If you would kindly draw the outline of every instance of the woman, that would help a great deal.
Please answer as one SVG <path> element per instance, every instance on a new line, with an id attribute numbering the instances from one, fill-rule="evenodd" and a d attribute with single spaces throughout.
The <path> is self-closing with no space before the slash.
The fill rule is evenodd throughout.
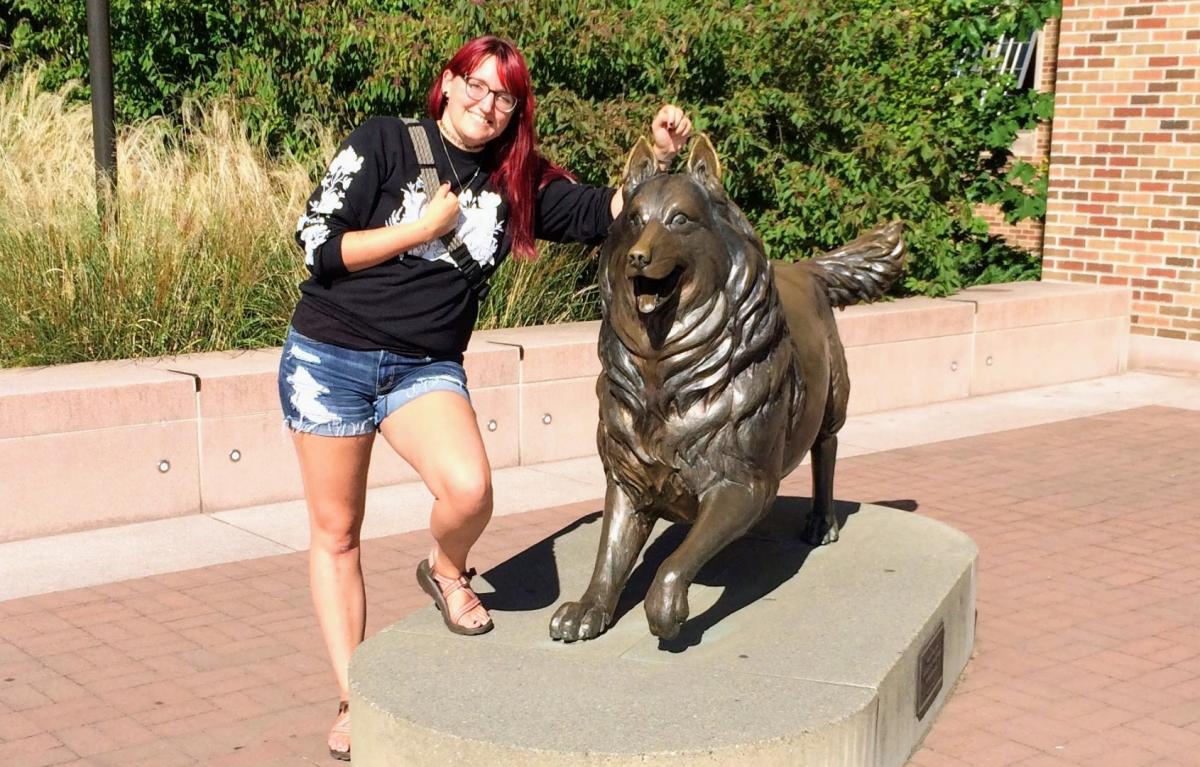
<path id="1" fill-rule="evenodd" d="M 534 99 L 526 63 L 511 42 L 488 35 L 469 42 L 453 56 L 429 90 L 430 117 L 414 125 L 392 118 L 372 118 L 354 131 L 340 149 L 301 217 L 296 235 L 310 270 L 285 343 L 278 382 L 286 421 L 293 432 L 310 518 L 310 583 L 317 617 L 337 679 L 341 704 L 328 744 L 334 758 L 349 759 L 348 664 L 352 651 L 364 638 L 365 598 L 359 546 L 370 452 L 376 430 L 414 467 L 435 498 L 429 525 L 435 545 L 418 569 L 418 582 L 435 600 L 450 631 L 474 635 L 492 629 L 491 618 L 470 587 L 469 551 L 487 525 L 492 509 L 490 469 L 460 364 L 477 315 L 483 280 L 511 250 L 523 258 L 535 255 L 533 239 L 592 242 L 602 240 L 623 202 L 614 190 L 580 185 L 536 152 L 534 130 Z M 677 107 L 663 106 L 651 124 L 656 155 L 664 169 L 687 140 L 692 126 Z"/>

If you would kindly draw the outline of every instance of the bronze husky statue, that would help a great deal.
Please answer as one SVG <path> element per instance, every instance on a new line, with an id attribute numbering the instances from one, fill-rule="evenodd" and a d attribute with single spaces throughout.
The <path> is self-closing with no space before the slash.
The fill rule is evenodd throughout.
<path id="1" fill-rule="evenodd" d="M 892 224 L 814 260 L 795 263 L 768 262 L 761 242 L 742 213 L 723 192 L 717 155 L 705 136 L 696 138 L 684 174 L 656 173 L 652 149 L 643 138 L 630 154 L 622 183 L 625 205 L 602 249 L 599 279 L 603 313 L 598 350 L 604 367 L 596 385 L 600 402 L 599 451 L 608 479 L 600 546 L 591 582 L 578 601 L 562 603 L 550 622 L 550 637 L 570 641 L 596 637 L 608 627 L 621 591 L 657 517 L 693 524 L 689 533 L 658 570 L 644 602 L 651 632 L 664 640 L 675 637 L 688 616 L 687 588 L 703 565 L 726 545 L 751 529 L 771 508 L 780 482 L 812 449 L 813 505 L 804 536 L 815 546 L 838 538 L 832 491 L 838 429 L 843 425 L 849 392 L 846 362 L 831 308 L 880 297 L 901 270 L 904 254 L 900 225 Z"/>

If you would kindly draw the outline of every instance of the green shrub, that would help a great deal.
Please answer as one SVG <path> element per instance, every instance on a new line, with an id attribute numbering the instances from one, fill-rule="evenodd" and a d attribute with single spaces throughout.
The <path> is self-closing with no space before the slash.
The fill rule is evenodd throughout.
<path id="1" fill-rule="evenodd" d="M 812 0 L 804 3 L 661 0 L 585 1 L 347 0 L 343 3 L 231 0 L 111 0 L 118 115 L 125 126 L 158 115 L 179 127 L 188 100 L 232 99 L 254 142 L 278 158 L 300 156 L 313 183 L 324 161 L 321 135 L 341 135 L 370 114 L 422 114 L 427 86 L 441 64 L 464 40 L 493 31 L 514 38 L 529 59 L 538 97 L 538 127 L 546 153 L 591 183 L 615 182 L 626 150 L 662 101 L 675 101 L 690 110 L 698 127 L 709 132 L 726 164 L 728 189 L 762 235 L 773 257 L 795 259 L 839 244 L 880 221 L 906 220 L 912 260 L 901 291 L 940 296 L 972 282 L 1037 275 L 1037 259 L 999 244 L 973 209 L 979 202 L 998 202 L 1013 220 L 1044 211 L 1045 170 L 1007 162 L 1015 133 L 1049 116 L 1050 98 L 1019 91 L 980 56 L 1001 34 L 1026 35 L 1058 10 L 1056 0 Z M 43 86 L 52 90 L 71 79 L 86 79 L 84 4 L 29 0 L 0 0 L 0 75 L 28 62 L 43 62 Z M 561 280 L 567 295 L 588 296 L 590 261 Z M 588 316 L 586 305 L 565 314 Z"/>

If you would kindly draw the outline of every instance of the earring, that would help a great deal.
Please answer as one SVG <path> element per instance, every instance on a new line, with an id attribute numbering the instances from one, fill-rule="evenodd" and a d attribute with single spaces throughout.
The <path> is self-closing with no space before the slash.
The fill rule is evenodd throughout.
<path id="1" fill-rule="evenodd" d="M 443 91 L 443 97 L 444 99 L 448 99 L 448 91 Z"/>

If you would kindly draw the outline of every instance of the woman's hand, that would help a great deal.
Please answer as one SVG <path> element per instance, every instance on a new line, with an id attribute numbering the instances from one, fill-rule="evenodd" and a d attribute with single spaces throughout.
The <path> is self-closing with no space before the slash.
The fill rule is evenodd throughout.
<path id="1" fill-rule="evenodd" d="M 351 272 L 362 270 L 386 261 L 417 246 L 426 244 L 453 230 L 458 221 L 459 209 L 457 195 L 450 192 L 450 185 L 446 182 L 435 191 L 421 216 L 415 221 L 378 227 L 366 230 L 346 231 L 342 238 L 341 255 L 346 269 Z"/>
<path id="2" fill-rule="evenodd" d="M 691 135 L 692 123 L 684 111 L 676 106 L 668 104 L 659 109 L 652 121 L 651 130 L 654 146 L 654 154 L 660 170 L 666 170 Z"/>
<path id="3" fill-rule="evenodd" d="M 425 211 L 421 218 L 423 223 L 430 231 L 430 241 L 442 236 L 453 230 L 457 224 L 460 211 L 457 196 L 449 190 L 451 185 L 447 182 L 442 184 L 428 201 Z"/>
<path id="4" fill-rule="evenodd" d="M 666 171 L 678 153 L 687 142 L 692 132 L 692 123 L 684 111 L 676 106 L 667 104 L 661 107 L 652 120 L 651 131 L 654 145 L 653 150 L 658 170 Z M 611 198 L 610 211 L 614 219 L 620 214 L 624 204 L 624 195 L 618 190 Z"/>

